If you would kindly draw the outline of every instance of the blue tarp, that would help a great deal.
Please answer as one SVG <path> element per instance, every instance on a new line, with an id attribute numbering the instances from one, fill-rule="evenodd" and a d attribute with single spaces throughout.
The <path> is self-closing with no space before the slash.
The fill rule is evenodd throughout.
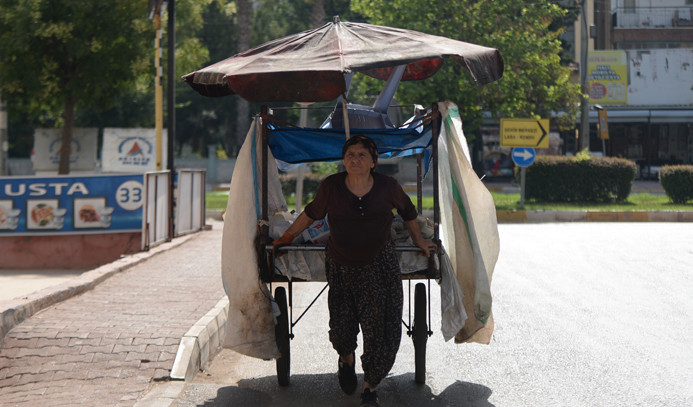
<path id="1" fill-rule="evenodd" d="M 342 159 L 341 153 L 346 137 L 343 129 L 328 129 L 281 127 L 271 129 L 268 135 L 268 144 L 278 164 L 279 170 L 286 170 L 294 164 L 299 164 L 311 162 L 337 161 Z M 401 157 L 424 152 L 425 171 L 427 171 L 430 164 L 432 144 L 432 133 L 430 125 L 424 128 L 420 127 L 416 128 L 400 129 L 352 129 L 350 135 L 363 134 L 373 139 L 378 146 L 379 158 Z"/>

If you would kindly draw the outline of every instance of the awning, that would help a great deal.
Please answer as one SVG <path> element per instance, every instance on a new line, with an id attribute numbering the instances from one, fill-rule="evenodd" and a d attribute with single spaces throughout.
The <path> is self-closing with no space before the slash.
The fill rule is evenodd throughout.
<path id="1" fill-rule="evenodd" d="M 693 123 L 693 110 L 677 109 L 629 109 L 625 110 L 617 109 L 612 110 L 607 108 L 608 120 L 609 123 L 683 123 Z M 598 123 L 598 111 L 592 109 L 589 114 L 590 123 Z"/>

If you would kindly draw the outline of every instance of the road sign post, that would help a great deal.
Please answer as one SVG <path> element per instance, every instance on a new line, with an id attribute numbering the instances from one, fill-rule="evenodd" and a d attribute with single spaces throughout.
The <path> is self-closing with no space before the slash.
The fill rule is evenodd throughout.
<path id="1" fill-rule="evenodd" d="M 512 149 L 511 156 L 512 160 L 516 165 L 520 167 L 520 179 L 521 189 L 520 206 L 524 209 L 525 192 L 525 188 L 526 168 L 533 163 L 536 157 L 536 153 L 534 148 L 521 147 L 517 147 Z"/>

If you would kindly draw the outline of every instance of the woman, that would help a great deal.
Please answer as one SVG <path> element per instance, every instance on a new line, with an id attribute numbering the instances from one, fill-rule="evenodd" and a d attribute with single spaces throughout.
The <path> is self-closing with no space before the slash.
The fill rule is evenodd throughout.
<path id="1" fill-rule="evenodd" d="M 361 359 L 364 375 L 362 406 L 378 406 L 376 387 L 393 366 L 401 338 L 401 321 L 403 297 L 399 265 L 391 238 L 392 210 L 396 209 L 404 221 L 414 244 L 429 257 L 429 247 L 437 248 L 433 242 L 422 238 L 417 221 L 417 212 L 412 202 L 394 178 L 373 172 L 377 162 L 377 146 L 373 140 L 363 135 L 356 135 L 347 140 L 342 149 L 345 171 L 329 176 L 321 183 L 315 197 L 281 238 L 274 241 L 275 248 L 289 243 L 315 221 L 328 216 L 330 231 L 326 254 L 326 274 L 329 287 L 328 296 L 330 341 L 339 355 L 338 366 L 339 383 L 344 392 L 351 395 L 356 390 L 355 355 L 359 325 L 363 333 L 364 351 Z"/>

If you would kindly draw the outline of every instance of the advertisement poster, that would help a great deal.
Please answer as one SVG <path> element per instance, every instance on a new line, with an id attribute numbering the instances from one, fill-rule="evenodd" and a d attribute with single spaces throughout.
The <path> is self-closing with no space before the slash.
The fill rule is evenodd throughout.
<path id="1" fill-rule="evenodd" d="M 34 146 L 32 159 L 34 171 L 56 171 L 57 173 L 60 157 L 60 153 L 62 146 L 62 129 L 54 128 L 47 128 L 45 129 L 35 129 L 34 138 Z M 97 159 L 98 128 L 75 128 L 73 130 L 71 147 L 70 152 L 70 169 L 74 171 L 82 170 L 91 171 L 95 170 Z"/>
<path id="2" fill-rule="evenodd" d="M 590 51 L 588 59 L 588 79 L 590 103 L 595 104 L 615 104 L 624 105 L 628 103 L 628 65 L 625 51 Z"/>
<path id="3" fill-rule="evenodd" d="M 0 177 L 0 236 L 9 234 L 16 235 L 69 234 L 134 232 L 141 231 L 142 223 L 142 207 L 144 199 L 143 175 L 122 175 L 100 176 L 72 176 L 41 177 Z"/>
<path id="4" fill-rule="evenodd" d="M 142 173 L 150 171 L 157 171 L 157 148 L 156 131 L 152 128 L 104 128 L 102 154 L 102 173 Z M 163 128 L 161 147 L 161 169 L 166 169 L 167 161 L 167 131 Z"/>

